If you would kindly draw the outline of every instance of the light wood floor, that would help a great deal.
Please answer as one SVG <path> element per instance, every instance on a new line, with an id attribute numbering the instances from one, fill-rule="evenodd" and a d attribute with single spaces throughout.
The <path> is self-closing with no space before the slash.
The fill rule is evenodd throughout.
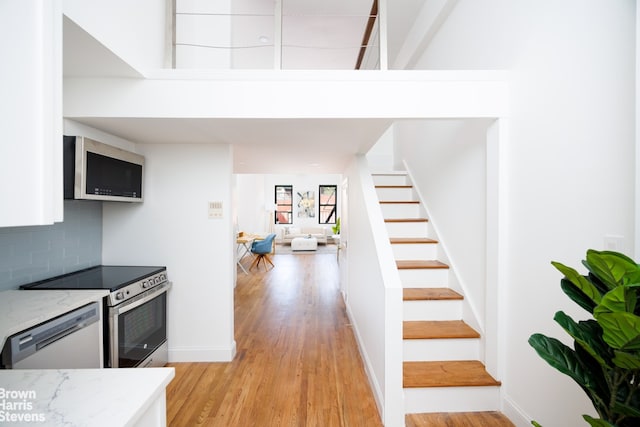
<path id="1" fill-rule="evenodd" d="M 214 426 L 269 427 L 377 427 L 382 426 L 338 287 L 338 269 L 335 254 L 276 255 L 272 258 L 276 267 L 268 271 L 254 269 L 249 276 L 239 271 L 235 297 L 235 336 L 237 344 L 237 355 L 231 363 L 188 363 L 170 364 L 176 368 L 176 376 L 167 389 L 167 422 L 170 427 Z M 406 417 L 406 427 L 513 427 L 512 423 L 499 413 L 436 414 L 411 414 Z"/>
<path id="2" fill-rule="evenodd" d="M 198 363 L 172 364 L 176 369 L 176 376 L 167 389 L 167 421 L 169 426 L 261 426 L 374 427 L 382 425 L 338 287 L 338 270 L 335 255 L 276 255 L 272 258 L 276 267 L 266 272 L 253 270 L 249 276 L 239 271 L 235 297 L 235 336 L 237 344 L 237 355 L 231 363 Z"/>

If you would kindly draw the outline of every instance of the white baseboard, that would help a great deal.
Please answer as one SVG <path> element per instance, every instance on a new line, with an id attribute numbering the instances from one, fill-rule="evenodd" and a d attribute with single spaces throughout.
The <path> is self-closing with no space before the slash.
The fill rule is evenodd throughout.
<path id="1" fill-rule="evenodd" d="M 517 427 L 531 427 L 530 417 L 525 414 L 523 410 L 508 397 L 503 397 L 503 407 L 502 411 L 504 415 L 508 417 Z"/>
<path id="2" fill-rule="evenodd" d="M 351 323 L 359 350 L 361 356 L 364 364 L 365 370 L 368 380 L 373 392 L 377 408 L 382 420 L 384 420 L 384 395 L 377 379 L 373 373 L 374 371 L 366 350 L 362 344 L 362 340 L 357 325 L 351 312 L 349 304 L 345 302 L 347 315 Z"/>
<path id="3" fill-rule="evenodd" d="M 170 347 L 168 351 L 168 356 L 169 362 L 228 362 L 232 361 L 236 353 L 236 343 L 234 339 L 230 347 Z"/>

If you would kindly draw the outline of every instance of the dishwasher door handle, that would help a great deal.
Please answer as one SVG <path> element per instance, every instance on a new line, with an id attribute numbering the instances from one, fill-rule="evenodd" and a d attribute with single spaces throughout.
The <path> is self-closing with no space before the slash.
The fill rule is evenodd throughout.
<path id="1" fill-rule="evenodd" d="M 86 323 L 76 324 L 67 329 L 60 332 L 39 342 L 35 343 L 36 347 L 36 351 L 40 351 L 40 350 L 57 341 L 75 332 L 80 330 L 94 322 L 89 322 L 91 323 Z"/>

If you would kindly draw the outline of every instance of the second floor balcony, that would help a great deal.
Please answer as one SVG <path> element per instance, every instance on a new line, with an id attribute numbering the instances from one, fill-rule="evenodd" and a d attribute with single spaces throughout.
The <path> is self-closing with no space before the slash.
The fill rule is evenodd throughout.
<path id="1" fill-rule="evenodd" d="M 327 0 L 319 2 L 311 2 L 304 0 L 240 0 L 226 1 L 176 0 L 172 2 L 172 24 L 172 64 L 174 68 L 219 69 L 281 69 L 286 70 L 307 69 L 328 70 L 381 69 L 380 40 L 380 24 L 377 0 Z"/>

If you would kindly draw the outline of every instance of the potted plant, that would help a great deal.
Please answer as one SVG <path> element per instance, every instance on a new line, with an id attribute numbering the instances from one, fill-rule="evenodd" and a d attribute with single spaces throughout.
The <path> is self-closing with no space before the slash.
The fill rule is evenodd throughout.
<path id="1" fill-rule="evenodd" d="M 572 268 L 557 262 L 551 262 L 564 276 L 560 283 L 562 289 L 569 298 L 592 315 L 590 319 L 576 322 L 562 311 L 555 313 L 554 320 L 574 339 L 574 349 L 570 348 L 556 339 L 540 334 L 533 334 L 529 339 L 529 343 L 542 358 L 554 368 L 573 379 L 589 397 L 599 417 L 582 416 L 593 427 L 623 427 L 640 426 L 640 266 L 630 258 L 618 252 L 588 250 L 583 264 L 588 271 L 588 275 L 582 275 Z M 534 420 L 533 425 L 539 426 Z"/>
<path id="2" fill-rule="evenodd" d="M 339 235 L 340 233 L 340 217 L 337 217 L 335 225 L 331 227 L 332 231 L 334 235 Z"/>

